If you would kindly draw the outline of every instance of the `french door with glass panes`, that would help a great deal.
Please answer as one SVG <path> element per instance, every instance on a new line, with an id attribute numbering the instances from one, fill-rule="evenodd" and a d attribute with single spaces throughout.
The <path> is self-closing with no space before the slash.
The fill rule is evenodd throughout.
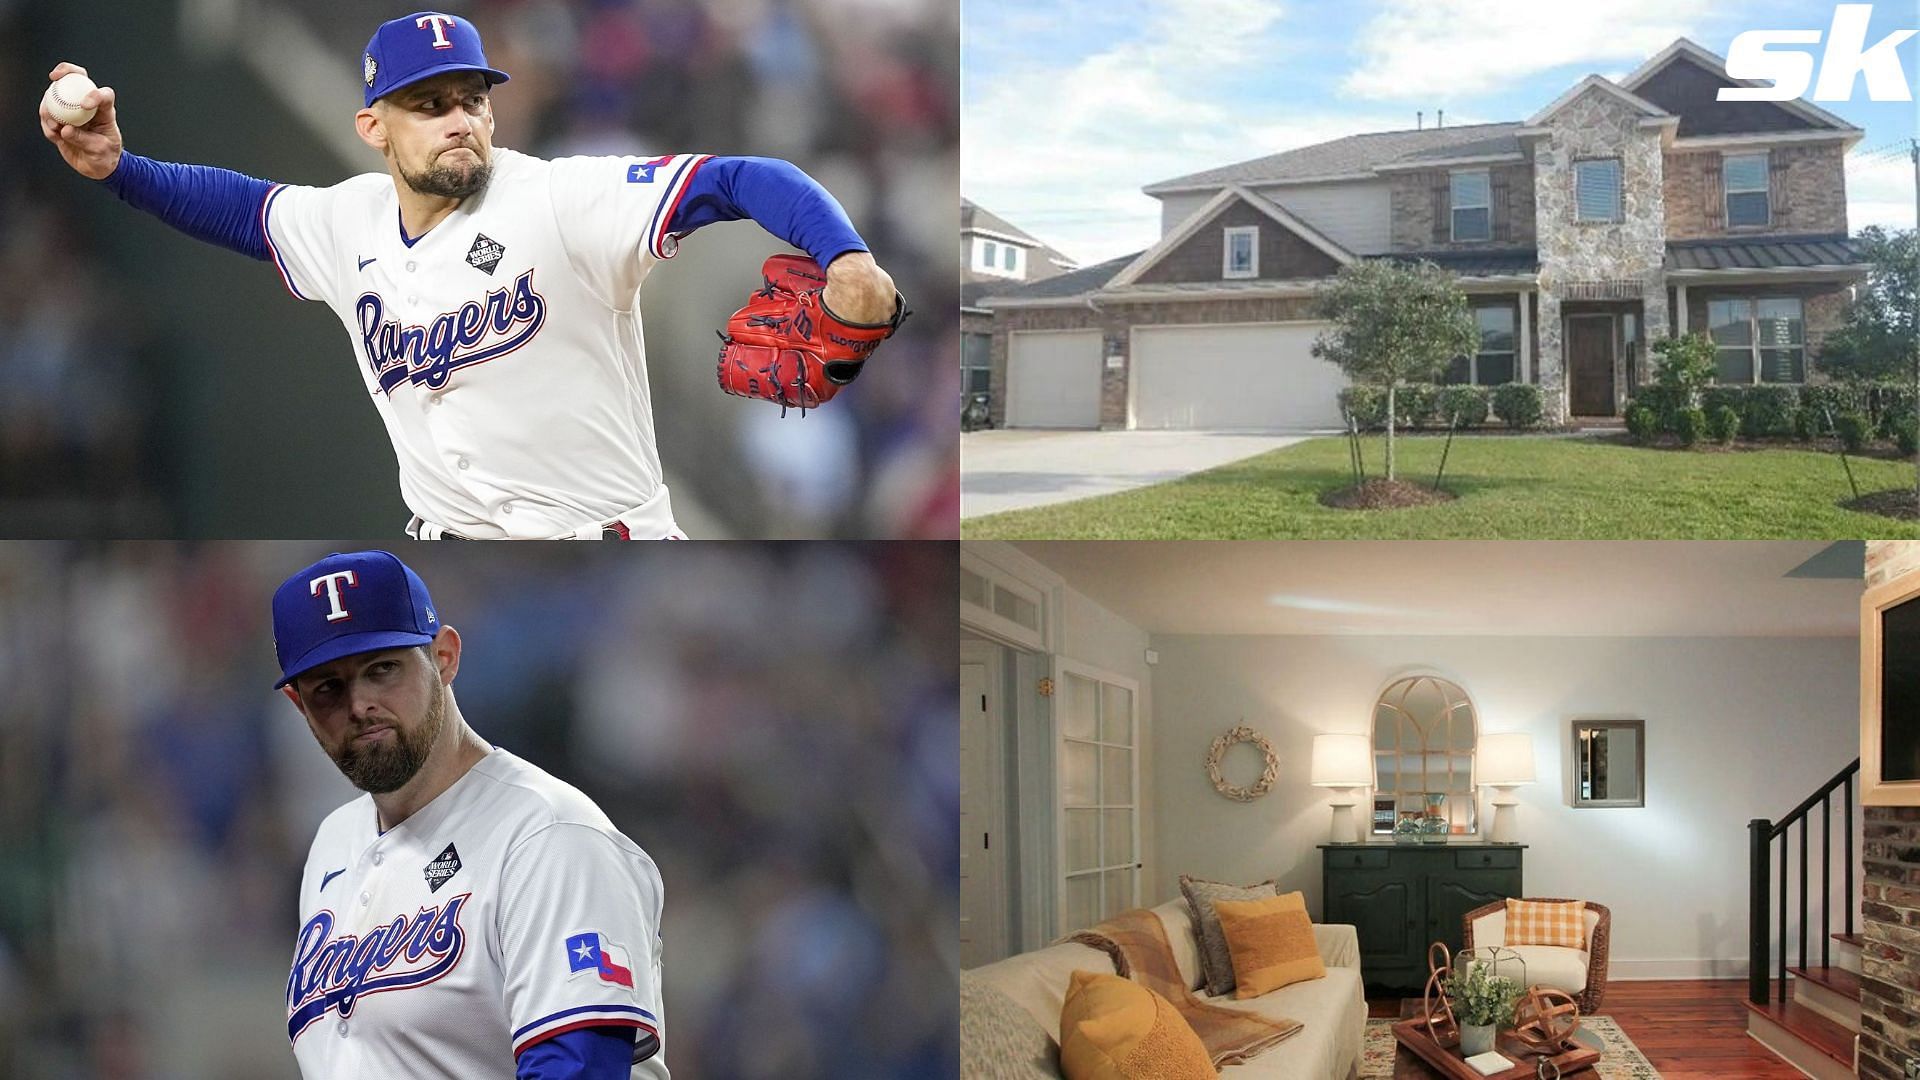
<path id="1" fill-rule="evenodd" d="M 1137 906 L 1140 868 L 1137 801 L 1137 682 L 1070 661 L 1056 660 L 1053 698 L 1057 749 L 1058 865 L 1061 869 L 1057 932 L 1064 933 L 1093 925 L 1116 913 Z"/>

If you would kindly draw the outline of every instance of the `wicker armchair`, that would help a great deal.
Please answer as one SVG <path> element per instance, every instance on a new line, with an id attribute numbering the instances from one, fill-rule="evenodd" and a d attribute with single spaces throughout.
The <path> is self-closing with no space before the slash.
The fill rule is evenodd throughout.
<path id="1" fill-rule="evenodd" d="M 1587 981 L 1584 990 L 1574 995 L 1583 1016 L 1595 1015 L 1601 1006 L 1607 986 L 1611 914 L 1606 906 L 1587 900 L 1585 909 L 1598 918 L 1590 928 L 1588 944 Z M 1505 903 L 1503 899 L 1470 911 L 1463 916 L 1464 927 L 1463 946 L 1470 949 L 1475 946 L 1474 923 L 1489 915 L 1505 913 Z M 1560 898 L 1524 898 L 1530 900 L 1549 902 L 1571 902 Z M 1493 945 L 1502 944 L 1496 941 L 1487 943 Z"/>

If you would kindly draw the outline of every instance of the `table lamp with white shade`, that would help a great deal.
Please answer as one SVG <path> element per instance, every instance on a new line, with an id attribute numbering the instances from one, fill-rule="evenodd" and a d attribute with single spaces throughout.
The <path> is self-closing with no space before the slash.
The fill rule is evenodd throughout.
<path id="1" fill-rule="evenodd" d="M 1372 756 L 1367 737 L 1359 734 L 1319 734 L 1314 737 L 1311 761 L 1311 784 L 1334 789 L 1331 843 L 1357 843 L 1362 841 L 1353 812 L 1353 789 L 1369 787 L 1372 782 Z"/>
<path id="2" fill-rule="evenodd" d="M 1515 786 L 1535 782 L 1535 774 L 1532 736 L 1527 732 L 1482 735 L 1478 745 L 1477 780 L 1480 785 L 1493 788 L 1496 793 L 1492 801 L 1495 811 L 1489 839 L 1496 843 L 1516 843 L 1517 800 L 1513 794 Z"/>

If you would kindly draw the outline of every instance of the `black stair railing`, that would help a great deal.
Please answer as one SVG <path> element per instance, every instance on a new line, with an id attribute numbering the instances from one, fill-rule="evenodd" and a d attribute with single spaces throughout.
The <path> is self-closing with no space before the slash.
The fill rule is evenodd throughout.
<path id="1" fill-rule="evenodd" d="M 1861 763 L 1857 758 L 1778 822 L 1755 818 L 1749 822 L 1750 841 L 1749 1000 L 1762 1005 L 1767 1003 L 1770 962 L 1769 928 L 1777 920 L 1779 943 L 1777 967 L 1777 996 L 1784 1003 L 1787 996 L 1789 845 L 1791 827 L 1799 825 L 1798 920 L 1799 967 L 1808 968 L 1809 816 L 1818 805 L 1822 837 L 1819 871 L 1821 904 L 1819 966 L 1829 966 L 1829 949 L 1832 935 L 1830 873 L 1833 860 L 1830 804 L 1836 791 L 1841 792 L 1843 848 L 1842 854 L 1844 934 L 1854 934 L 1853 783 Z M 1773 841 L 1779 840 L 1778 911 L 1770 912 L 1773 877 Z"/>

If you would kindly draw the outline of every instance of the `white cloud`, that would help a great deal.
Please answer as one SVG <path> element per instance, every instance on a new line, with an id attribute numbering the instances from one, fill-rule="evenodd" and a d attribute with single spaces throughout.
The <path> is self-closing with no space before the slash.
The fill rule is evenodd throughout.
<path id="1" fill-rule="evenodd" d="M 1878 224 L 1888 228 L 1911 229 L 1916 225 L 1915 187 L 1916 179 L 1914 166 L 1906 156 L 1867 159 L 1849 155 L 1846 164 L 1848 225 L 1855 232 L 1866 226 Z"/>
<path id="2" fill-rule="evenodd" d="M 1366 99 L 1450 101 L 1495 91 L 1536 73 L 1574 64 L 1633 68 L 1680 36 L 1689 34 L 1705 14 L 1710 0 L 1610 0 L 1606 3 L 1541 2 L 1537 0 L 1385 0 L 1383 10 L 1364 25 L 1357 38 L 1362 62 L 1341 81 L 1344 92 Z"/>

